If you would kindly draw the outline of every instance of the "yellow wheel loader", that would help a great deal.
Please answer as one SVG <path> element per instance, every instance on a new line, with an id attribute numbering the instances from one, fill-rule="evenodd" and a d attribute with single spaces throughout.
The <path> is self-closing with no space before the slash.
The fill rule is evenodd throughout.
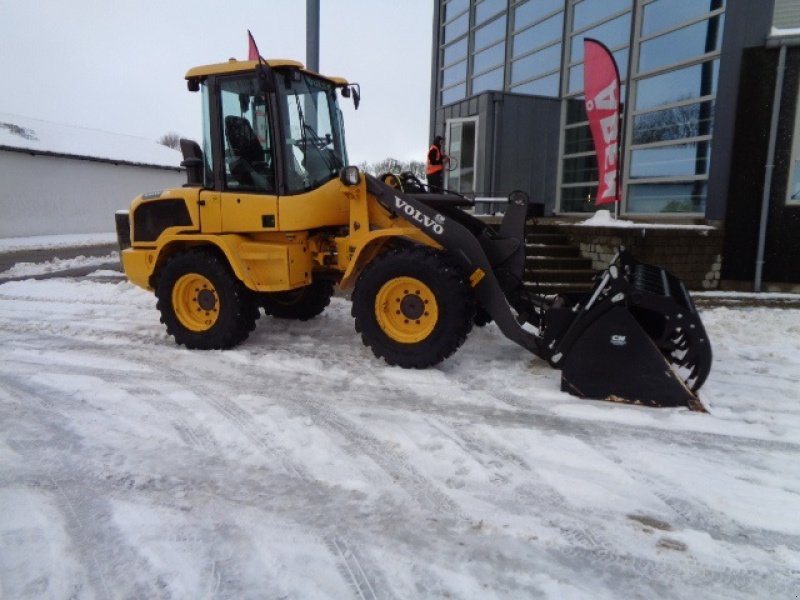
<path id="1" fill-rule="evenodd" d="M 341 78 L 320 76 L 291 60 L 234 61 L 191 69 L 186 76 L 189 90 L 201 92 L 204 116 L 202 145 L 181 139 L 187 185 L 136 197 L 129 210 L 116 213 L 124 272 L 132 283 L 154 292 L 163 323 L 176 342 L 192 349 L 227 349 L 243 341 L 254 328 L 261 311 L 278 318 L 308 320 L 323 312 L 336 288 L 352 294 L 352 316 L 363 343 L 388 364 L 422 369 L 444 361 L 463 344 L 474 324 L 493 320 L 507 338 L 562 370 L 562 389 L 580 397 L 618 399 L 651 405 L 698 405 L 696 394 L 711 368 L 711 348 L 694 305 L 681 282 L 659 267 L 639 263 L 624 252 L 612 263 L 586 297 L 544 296 L 527 291 L 522 282 L 525 260 L 524 230 L 529 200 L 523 192 L 512 192 L 503 222 L 495 229 L 464 210 L 471 202 L 455 193 L 432 193 L 419 185 L 403 185 L 402 179 L 375 178 L 348 164 L 339 96 L 360 102 L 360 87 Z"/>

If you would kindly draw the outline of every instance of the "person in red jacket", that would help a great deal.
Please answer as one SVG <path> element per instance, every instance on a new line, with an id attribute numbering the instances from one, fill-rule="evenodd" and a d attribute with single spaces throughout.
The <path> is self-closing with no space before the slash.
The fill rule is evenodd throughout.
<path id="1" fill-rule="evenodd" d="M 438 192 L 443 191 L 444 185 L 444 164 L 449 161 L 449 157 L 442 152 L 443 136 L 436 136 L 433 143 L 430 147 L 427 158 L 426 173 L 427 181 L 431 191 Z"/>

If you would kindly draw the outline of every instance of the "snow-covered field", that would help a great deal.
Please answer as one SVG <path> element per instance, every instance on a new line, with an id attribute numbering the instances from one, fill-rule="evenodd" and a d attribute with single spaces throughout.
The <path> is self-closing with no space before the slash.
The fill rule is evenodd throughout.
<path id="1" fill-rule="evenodd" d="M 250 340 L 231 352 L 191 352 L 174 345 L 161 326 L 153 297 L 104 271 L 89 278 L 10 281 L 0 287 L 0 598 L 365 598 L 798 598 L 800 578 L 800 309 L 721 307 L 702 311 L 715 351 L 715 365 L 701 396 L 711 414 L 577 400 L 559 391 L 559 373 L 505 339 L 493 325 L 473 332 L 463 349 L 439 368 L 419 372 L 387 367 L 362 346 L 353 329 L 348 302 L 338 297 L 320 318 L 304 323 L 262 318 Z"/>

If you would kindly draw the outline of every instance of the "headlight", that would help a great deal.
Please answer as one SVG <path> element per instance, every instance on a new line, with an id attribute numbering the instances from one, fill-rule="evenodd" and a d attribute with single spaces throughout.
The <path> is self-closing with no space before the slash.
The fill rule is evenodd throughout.
<path id="1" fill-rule="evenodd" d="M 359 184 L 360 180 L 360 174 L 359 170 L 357 166 L 348 166 L 341 169 L 339 177 L 342 183 L 349 186 L 354 186 Z"/>

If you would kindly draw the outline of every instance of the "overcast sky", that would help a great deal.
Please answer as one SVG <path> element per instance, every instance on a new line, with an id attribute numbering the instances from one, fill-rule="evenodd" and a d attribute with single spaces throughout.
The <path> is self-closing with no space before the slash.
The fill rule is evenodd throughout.
<path id="1" fill-rule="evenodd" d="M 200 96 L 187 91 L 183 76 L 190 67 L 247 57 L 247 29 L 251 30 L 264 58 L 289 58 L 305 62 L 305 0 L 0 0 L 0 112 L 156 139 L 170 130 L 194 139 L 200 138 Z M 432 0 L 321 0 L 320 71 L 361 83 L 362 103 L 357 113 L 349 102 L 343 101 L 351 162 L 373 161 L 388 157 L 423 160 L 428 146 L 432 19 Z"/>

